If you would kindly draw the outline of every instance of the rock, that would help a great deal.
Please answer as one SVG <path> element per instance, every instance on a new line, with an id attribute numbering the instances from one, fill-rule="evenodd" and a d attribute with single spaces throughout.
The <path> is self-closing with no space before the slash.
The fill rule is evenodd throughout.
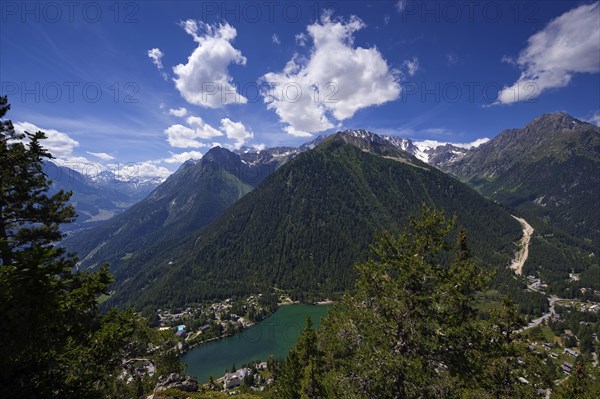
<path id="1" fill-rule="evenodd" d="M 171 373 L 168 377 L 160 379 L 157 384 L 154 391 L 157 392 L 163 391 L 169 389 L 174 389 L 187 392 L 194 392 L 198 391 L 198 382 L 194 378 L 187 376 L 181 376 L 175 373 Z"/>

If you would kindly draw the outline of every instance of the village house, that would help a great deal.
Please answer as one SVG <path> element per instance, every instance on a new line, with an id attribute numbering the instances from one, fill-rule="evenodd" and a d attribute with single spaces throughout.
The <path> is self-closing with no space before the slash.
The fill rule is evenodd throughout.
<path id="1" fill-rule="evenodd" d="M 568 362 L 564 362 L 561 367 L 561 370 L 566 374 L 571 374 L 571 369 L 572 371 L 573 365 L 572 364 Z"/>
<path id="2" fill-rule="evenodd" d="M 569 348 L 565 348 L 563 352 L 565 354 L 567 354 L 575 357 L 579 356 L 579 353 Z"/>
<path id="3" fill-rule="evenodd" d="M 230 389 L 235 388 L 241 385 L 247 375 L 251 375 L 252 373 L 251 369 L 247 368 L 244 368 L 237 370 L 233 373 L 226 373 L 223 378 L 224 389 Z"/>

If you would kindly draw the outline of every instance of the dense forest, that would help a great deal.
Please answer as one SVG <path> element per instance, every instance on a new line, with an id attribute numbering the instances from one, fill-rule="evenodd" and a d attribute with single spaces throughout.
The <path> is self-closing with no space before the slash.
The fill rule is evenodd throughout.
<path id="1" fill-rule="evenodd" d="M 352 267 L 355 261 L 364 259 L 377 231 L 399 232 L 408 221 L 408 216 L 418 210 L 423 202 L 457 216 L 459 225 L 477 233 L 473 238 L 473 252 L 476 260 L 491 270 L 506 269 L 521 234 L 519 225 L 503 207 L 483 198 L 474 191 L 441 172 L 391 147 L 384 148 L 392 152 L 385 157 L 362 150 L 346 142 L 343 136 L 335 135 L 313 150 L 304 153 L 280 168 L 251 192 L 225 211 L 222 216 L 200 233 L 150 247 L 145 251 L 132 256 L 116 273 L 117 279 L 116 292 L 106 305 L 132 305 L 150 312 L 161 306 L 179 306 L 217 297 L 229 297 L 269 291 L 273 286 L 290 291 L 295 299 L 317 294 L 322 297 L 338 295 L 353 284 L 356 277 Z M 497 286 L 506 292 L 521 292 L 519 283 L 511 273 L 498 271 Z M 523 293 L 524 300 L 545 301 L 538 293 Z"/>

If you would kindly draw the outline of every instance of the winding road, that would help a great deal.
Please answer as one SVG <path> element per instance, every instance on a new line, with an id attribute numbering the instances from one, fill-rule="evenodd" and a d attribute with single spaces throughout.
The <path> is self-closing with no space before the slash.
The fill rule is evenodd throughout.
<path id="1" fill-rule="evenodd" d="M 528 329 L 535 327 L 541 324 L 542 322 L 555 314 L 555 306 L 562 298 L 553 295 L 548 297 L 549 305 L 549 311 L 543 314 L 542 316 L 531 321 L 525 326 L 516 332 L 521 332 Z"/>
<path id="2" fill-rule="evenodd" d="M 516 252 L 515 257 L 511 263 L 510 268 L 518 275 L 522 275 L 523 266 L 528 257 L 529 246 L 532 235 L 534 231 L 533 227 L 527 223 L 527 221 L 521 218 L 511 215 L 514 218 L 520 223 L 523 229 L 523 236 L 520 241 L 520 249 Z"/>

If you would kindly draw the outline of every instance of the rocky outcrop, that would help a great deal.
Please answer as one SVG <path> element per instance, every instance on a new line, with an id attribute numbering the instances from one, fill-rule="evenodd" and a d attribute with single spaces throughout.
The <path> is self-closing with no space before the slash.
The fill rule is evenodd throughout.
<path id="1" fill-rule="evenodd" d="M 198 391 L 198 382 L 194 378 L 187 376 L 182 376 L 175 373 L 171 373 L 168 377 L 160 379 L 157 384 L 154 391 L 157 393 L 169 389 L 174 389 L 186 392 L 194 392 Z"/>

